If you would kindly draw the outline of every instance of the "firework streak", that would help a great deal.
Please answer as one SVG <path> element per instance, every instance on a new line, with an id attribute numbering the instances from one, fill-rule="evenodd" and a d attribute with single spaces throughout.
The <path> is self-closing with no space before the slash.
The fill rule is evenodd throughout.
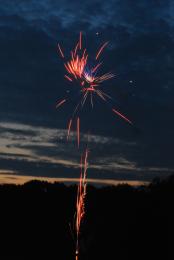
<path id="1" fill-rule="evenodd" d="M 87 98 L 89 98 L 92 109 L 94 104 L 94 95 L 98 97 L 107 104 L 111 107 L 111 110 L 114 114 L 130 124 L 133 122 L 130 120 L 112 105 L 112 98 L 100 88 L 103 82 L 112 79 L 115 75 L 109 72 L 99 75 L 98 72 L 101 67 L 103 62 L 99 60 L 104 50 L 108 44 L 108 42 L 103 43 L 99 49 L 96 53 L 95 57 L 93 58 L 94 66 L 90 66 L 89 60 L 89 56 L 86 48 L 83 48 L 83 44 L 82 32 L 80 32 L 79 39 L 74 48 L 70 52 L 69 58 L 67 58 L 63 51 L 62 47 L 58 43 L 58 51 L 61 57 L 64 61 L 64 65 L 66 73 L 64 76 L 66 80 L 71 83 L 75 81 L 79 88 L 78 93 L 80 97 L 75 107 L 71 117 L 68 122 L 67 133 L 67 140 L 69 140 L 70 134 L 74 121 L 75 121 L 77 136 L 77 144 L 79 149 L 80 143 L 80 111 L 85 104 Z M 81 172 L 78 187 L 77 193 L 76 208 L 76 222 L 75 226 L 76 232 L 76 260 L 78 260 L 79 256 L 79 241 L 80 229 L 82 221 L 84 217 L 85 211 L 86 182 L 87 168 L 88 152 L 87 148 L 84 153 L 81 157 Z M 66 104 L 73 96 L 69 96 L 57 102 L 56 108 L 59 108 Z"/>
<path id="2" fill-rule="evenodd" d="M 75 224 L 76 230 L 76 260 L 78 260 L 79 252 L 79 239 L 81 223 L 84 217 L 85 213 L 85 205 L 86 189 L 86 185 L 87 185 L 86 181 L 88 162 L 87 164 L 88 156 L 88 149 L 86 149 L 84 154 L 82 154 L 81 159 L 81 171 L 79 183 L 77 192 L 76 209 L 76 220 Z"/>

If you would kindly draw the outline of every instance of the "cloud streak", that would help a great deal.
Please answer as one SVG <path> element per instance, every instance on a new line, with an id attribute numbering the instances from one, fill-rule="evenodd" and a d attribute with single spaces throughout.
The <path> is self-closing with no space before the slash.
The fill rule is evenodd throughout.
<path id="1" fill-rule="evenodd" d="M 49 178 L 66 178 L 67 179 L 78 178 L 79 174 L 79 165 L 80 151 L 75 154 L 76 148 L 73 142 L 66 143 L 66 130 L 34 126 L 23 124 L 2 122 L 0 125 L 0 130 L 1 134 L 0 139 L 0 160 L 2 168 L 0 174 L 3 176 L 10 174 L 24 176 L 32 176 Z M 135 161 L 131 161 L 125 157 L 118 155 L 119 150 L 130 148 L 131 150 L 137 149 L 137 144 L 132 142 L 127 142 L 114 138 L 95 135 L 91 135 L 88 142 L 93 159 L 89 164 L 89 178 L 105 180 L 105 182 L 120 180 L 128 180 L 135 181 L 146 180 L 148 181 L 157 176 L 165 176 L 172 173 L 173 169 L 169 168 L 156 167 L 152 165 L 140 166 Z M 117 146 L 117 154 L 108 155 L 107 150 L 113 150 L 113 145 Z M 82 135 L 82 146 L 84 142 L 85 144 L 88 137 L 86 135 Z M 72 134 L 71 138 L 74 139 L 76 135 Z"/>

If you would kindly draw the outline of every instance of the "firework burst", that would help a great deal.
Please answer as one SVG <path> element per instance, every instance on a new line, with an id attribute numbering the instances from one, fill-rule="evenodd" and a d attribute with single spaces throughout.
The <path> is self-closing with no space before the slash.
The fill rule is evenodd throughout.
<path id="1" fill-rule="evenodd" d="M 106 41 L 99 49 L 96 53 L 95 59 L 94 66 L 89 66 L 89 56 L 86 48 L 83 48 L 82 41 L 82 32 L 80 32 L 79 39 L 73 50 L 71 50 L 69 59 L 67 59 L 59 43 L 58 46 L 58 50 L 60 55 L 63 60 L 65 60 L 64 65 L 66 73 L 64 74 L 65 79 L 72 83 L 72 82 L 76 82 L 79 88 L 80 98 L 73 112 L 71 117 L 68 122 L 67 133 L 67 141 L 69 138 L 73 122 L 76 121 L 77 137 L 77 143 L 79 148 L 80 142 L 80 119 L 79 112 L 81 108 L 85 105 L 87 98 L 89 98 L 92 109 L 94 105 L 94 95 L 98 97 L 105 102 L 111 104 L 112 97 L 111 97 L 100 88 L 103 82 L 112 79 L 115 75 L 110 72 L 99 75 L 98 71 L 104 63 L 99 60 L 104 50 L 108 44 Z M 76 251 L 75 256 L 77 260 L 79 259 L 79 240 L 81 224 L 85 214 L 86 181 L 87 174 L 88 160 L 88 154 L 89 152 L 87 148 L 84 153 L 81 157 L 81 170 L 77 193 L 76 206 L 76 218 L 75 222 L 76 238 Z M 133 124 L 129 119 L 114 107 L 112 106 L 111 111 L 129 124 Z M 73 97 L 71 96 L 58 101 L 56 107 L 59 108 L 69 101 Z"/>
<path id="2" fill-rule="evenodd" d="M 79 111 L 85 104 L 88 97 L 93 108 L 94 104 L 94 100 L 93 96 L 95 95 L 110 105 L 112 97 L 103 91 L 100 87 L 104 81 L 110 80 L 110 79 L 114 78 L 114 74 L 110 72 L 99 75 L 99 70 L 103 63 L 99 60 L 104 50 L 108 44 L 106 41 L 99 49 L 96 54 L 95 59 L 95 63 L 93 67 L 89 66 L 89 56 L 86 48 L 83 48 L 82 41 L 82 32 L 80 32 L 79 40 L 75 46 L 70 52 L 70 57 L 71 58 L 67 59 L 59 43 L 58 46 L 58 50 L 60 55 L 63 60 L 65 60 L 64 65 L 66 73 L 63 77 L 70 82 L 74 82 L 74 81 L 78 84 L 80 93 L 80 98 L 76 106 L 68 123 L 68 129 L 67 138 L 68 140 L 71 130 L 72 124 L 74 120 L 76 121 L 77 137 L 77 143 L 79 148 L 80 140 L 80 122 Z M 114 107 L 112 106 L 111 111 L 118 116 L 130 124 L 132 124 L 131 120 L 130 120 L 124 115 Z M 58 101 L 56 107 L 58 108 L 65 104 L 69 100 L 72 98 L 71 95 L 70 97 Z"/>

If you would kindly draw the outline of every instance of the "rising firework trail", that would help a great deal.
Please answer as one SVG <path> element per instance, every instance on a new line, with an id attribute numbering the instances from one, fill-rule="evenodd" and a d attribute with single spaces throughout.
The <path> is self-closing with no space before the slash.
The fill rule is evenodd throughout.
<path id="1" fill-rule="evenodd" d="M 76 250 L 75 254 L 76 256 L 76 260 L 78 260 L 79 256 L 79 242 L 80 230 L 81 224 L 85 214 L 85 206 L 86 188 L 87 184 L 86 181 L 88 162 L 88 153 L 89 153 L 88 149 L 86 149 L 84 154 L 82 154 L 81 159 L 81 170 L 79 183 L 77 192 L 76 207 L 76 219 L 75 223 L 76 237 Z"/>
<path id="2" fill-rule="evenodd" d="M 63 51 L 62 47 L 58 43 L 58 49 L 60 56 L 64 60 L 64 66 L 66 72 L 64 76 L 67 81 L 71 82 L 76 82 L 79 89 L 77 93 L 80 97 L 75 107 L 71 117 L 69 120 L 68 127 L 67 139 L 69 139 L 70 134 L 72 125 L 74 121 L 76 121 L 77 137 L 77 143 L 79 148 L 80 140 L 80 118 L 79 113 L 85 104 L 87 99 L 89 98 L 92 109 L 94 106 L 94 95 L 97 96 L 110 106 L 113 113 L 130 124 L 133 122 L 115 108 L 111 101 L 114 99 L 106 93 L 100 88 L 104 81 L 110 80 L 110 79 L 114 78 L 114 74 L 110 72 L 99 75 L 98 71 L 104 63 L 99 60 L 104 50 L 108 44 L 108 42 L 103 43 L 96 53 L 94 60 L 94 66 L 89 66 L 89 55 L 86 48 L 83 48 L 83 43 L 82 32 L 80 32 L 79 39 L 74 48 L 70 51 L 70 55 L 67 59 Z M 67 96 L 69 97 L 58 101 L 56 107 L 59 108 L 73 98 L 72 96 Z"/>

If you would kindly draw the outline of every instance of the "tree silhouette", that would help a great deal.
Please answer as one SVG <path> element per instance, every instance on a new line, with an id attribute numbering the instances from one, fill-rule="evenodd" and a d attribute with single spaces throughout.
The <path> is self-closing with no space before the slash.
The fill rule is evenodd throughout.
<path id="1" fill-rule="evenodd" d="M 172 234 L 173 226 L 173 208 L 174 186 L 174 176 L 172 176 L 162 181 L 156 179 L 148 186 L 144 186 L 137 188 L 130 187 L 129 185 L 119 185 L 115 187 L 109 187 L 97 188 L 89 185 L 86 202 L 86 217 L 82 226 L 81 235 L 81 260 L 92 259 L 117 259 L 121 260 L 128 259 L 159 259 L 172 259 L 172 249 L 169 253 L 170 242 L 168 234 Z M 23 185 L 0 185 L 0 194 L 1 208 L 0 221 L 1 225 L 0 236 L 0 258 L 11 256 L 23 259 L 29 256 L 42 258 L 46 256 L 50 259 L 63 259 L 70 260 L 74 259 L 74 243 L 69 224 L 71 223 L 74 216 L 74 208 L 77 185 L 68 186 L 58 183 L 51 184 L 51 183 L 39 181 L 31 181 Z"/>

